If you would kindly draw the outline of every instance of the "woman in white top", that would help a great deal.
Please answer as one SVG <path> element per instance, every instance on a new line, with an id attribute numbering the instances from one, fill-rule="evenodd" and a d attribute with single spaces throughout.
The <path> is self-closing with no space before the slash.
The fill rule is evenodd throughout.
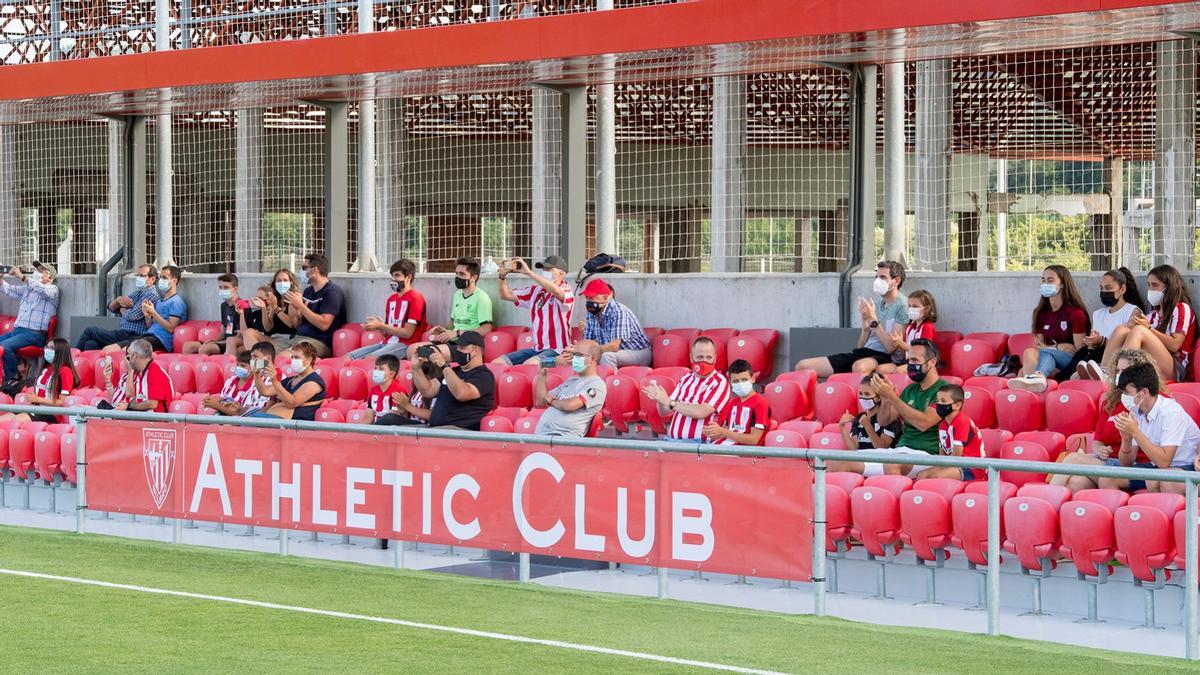
<path id="1" fill-rule="evenodd" d="M 1125 266 L 1103 274 L 1100 283 L 1100 299 L 1103 306 L 1092 313 L 1092 331 L 1085 336 L 1083 349 L 1077 351 L 1073 362 L 1074 368 L 1069 367 L 1060 372 L 1064 380 L 1074 371 L 1080 379 L 1106 380 L 1101 363 L 1108 341 L 1119 326 L 1130 326 L 1131 318 L 1144 312 L 1144 302 L 1132 273 Z"/>

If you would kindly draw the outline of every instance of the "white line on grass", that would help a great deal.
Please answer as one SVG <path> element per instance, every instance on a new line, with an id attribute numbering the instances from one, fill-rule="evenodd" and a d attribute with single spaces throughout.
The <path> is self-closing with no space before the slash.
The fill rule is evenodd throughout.
<path id="1" fill-rule="evenodd" d="M 782 675 L 774 671 L 767 671 L 724 664 L 672 657 L 604 647 L 448 626 L 320 609 L 286 605 L 260 601 L 125 584 L 0 568 L 0 574 L 144 593 L 194 599 L 338 618 L 372 622 L 505 641 L 645 660 L 662 663 L 723 671 L 761 675 Z"/>

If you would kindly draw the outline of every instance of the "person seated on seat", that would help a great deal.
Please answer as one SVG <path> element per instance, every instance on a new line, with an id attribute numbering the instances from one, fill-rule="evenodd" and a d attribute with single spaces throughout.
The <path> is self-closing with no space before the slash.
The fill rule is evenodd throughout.
<path id="1" fill-rule="evenodd" d="M 119 379 L 114 377 L 113 354 L 107 354 L 103 356 L 102 367 L 104 386 L 108 399 L 97 402 L 96 407 L 103 409 L 112 409 L 117 405 L 128 400 L 125 395 L 129 378 L 129 370 L 125 368 Z"/>
<path id="2" fill-rule="evenodd" d="M 237 275 L 227 273 L 218 276 L 218 294 L 221 301 L 220 308 L 222 335 L 219 339 L 205 342 L 191 341 L 184 344 L 182 353 L 189 354 L 201 353 L 206 355 L 235 354 L 242 351 L 243 345 L 252 345 L 254 342 L 244 342 L 246 329 L 255 330 L 257 335 L 263 331 L 262 318 L 262 310 L 251 301 L 240 297 L 239 284 Z"/>
<path id="3" fill-rule="evenodd" d="M 903 424 L 890 405 L 884 402 L 875 391 L 870 376 L 865 376 L 860 383 L 858 392 L 859 406 L 862 411 L 856 415 L 847 412 L 843 414 L 839 422 L 839 430 L 846 448 L 851 449 L 872 450 L 892 447 L 903 430 Z"/>
<path id="4" fill-rule="evenodd" d="M 907 299 L 899 290 L 907 277 L 902 263 L 886 260 L 878 263 L 872 289 L 878 297 L 874 301 L 861 297 L 857 300 L 861 323 L 860 335 L 855 349 L 846 353 L 803 359 L 796 364 L 796 370 L 814 370 L 819 378 L 826 378 L 835 373 L 856 372 L 867 374 L 874 372 L 878 366 L 892 362 L 892 353 L 898 349 L 903 337 L 904 328 L 909 324 Z"/>
<path id="5" fill-rule="evenodd" d="M 904 330 L 904 336 L 893 353 L 891 363 L 878 365 L 875 372 L 885 373 L 892 373 L 902 371 L 905 367 L 905 362 L 907 351 L 914 340 L 922 338 L 933 342 L 936 331 L 937 311 L 936 303 L 932 294 L 925 290 L 916 290 L 908 295 L 908 324 Z"/>
<path id="6" fill-rule="evenodd" d="M 71 347 L 68 341 L 62 338 L 54 338 L 43 349 L 43 357 L 44 365 L 35 383 L 33 392 L 26 395 L 28 405 L 39 406 L 64 407 L 66 403 L 66 398 L 71 394 L 79 380 L 77 372 L 73 364 Z M 50 424 L 68 421 L 66 417 L 43 414 L 30 415 L 23 413 L 17 414 L 9 413 L 0 416 L 0 421 L 43 422 Z"/>
<path id="7" fill-rule="evenodd" d="M 962 409 L 965 396 L 963 388 L 952 383 L 938 389 L 936 407 L 937 413 L 942 420 L 938 429 L 940 455 L 970 458 L 981 458 L 986 456 L 982 435 L 974 422 Z M 986 480 L 986 470 L 954 467 L 930 467 L 918 473 L 916 479 L 935 478 L 947 478 L 965 481 Z"/>
<path id="8" fill-rule="evenodd" d="M 1117 382 L 1117 388 L 1121 393 L 1122 405 L 1129 411 L 1115 416 L 1114 423 L 1121 436 L 1121 443 L 1118 455 L 1119 465 L 1178 471 L 1196 471 L 1197 449 L 1200 444 L 1200 428 L 1179 403 L 1160 394 L 1161 383 L 1155 364 L 1140 364 L 1123 370 Z M 1185 484 L 1160 481 L 1145 481 L 1145 489 L 1151 492 L 1184 494 Z M 1137 462 L 1138 452 L 1144 453 L 1149 462 Z M 1141 485 L 1130 484 L 1129 488 L 1134 491 L 1141 489 Z"/>
<path id="9" fill-rule="evenodd" d="M 482 336 L 488 334 L 493 328 L 493 304 L 489 295 L 478 288 L 481 266 L 477 259 L 469 257 L 461 257 L 456 262 L 454 283 L 457 291 L 453 294 L 450 315 L 450 322 L 444 326 L 434 326 L 431 331 L 432 342 L 443 344 L 458 338 L 464 331 L 474 331 Z"/>
<path id="10" fill-rule="evenodd" d="M 382 332 L 386 337 L 383 342 L 358 348 L 346 354 L 346 363 L 372 355 L 378 356 L 392 354 L 404 359 L 410 345 L 421 341 L 426 330 L 426 302 L 424 296 L 413 287 L 416 269 L 415 263 L 403 257 L 391 265 L 390 272 L 394 291 L 386 301 L 383 316 L 368 317 L 364 325 L 365 330 Z"/>
<path id="11" fill-rule="evenodd" d="M 627 307 L 615 299 L 613 289 L 602 279 L 594 279 L 588 283 L 583 292 L 587 314 L 584 325 L 583 338 L 600 343 L 603 352 L 600 363 L 615 370 L 627 365 L 650 366 L 652 358 L 651 344 L 635 314 Z"/>
<path id="12" fill-rule="evenodd" d="M 247 416 L 254 417 L 288 419 L 303 421 L 314 421 L 316 413 L 326 395 L 326 384 L 314 368 L 317 357 L 316 348 L 309 342 L 305 341 L 292 345 L 287 377 L 280 380 L 273 361 L 267 362 L 264 367 L 256 371 L 255 376 L 261 381 L 264 388 L 269 388 L 274 403 L 267 409 L 252 412 Z"/>
<path id="13" fill-rule="evenodd" d="M 384 426 L 427 425 L 432 413 L 431 406 L 436 399 L 425 399 L 419 389 L 414 386 L 411 395 L 399 390 L 391 395 L 391 408 L 385 414 L 376 417 L 374 424 Z M 440 369 L 428 360 L 421 360 L 414 367 L 414 372 L 419 369 L 428 383 L 436 382 L 440 384 L 442 379 Z M 417 380 L 414 374 L 414 385 Z M 417 358 L 414 353 L 412 357 Z"/>
<path id="14" fill-rule="evenodd" d="M 539 419 L 534 433 L 540 435 L 586 437 L 596 415 L 600 413 L 607 395 L 606 383 L 596 373 L 602 353 L 600 344 L 592 340 L 580 340 L 563 356 L 569 356 L 573 375 L 551 391 L 547 391 L 547 366 L 543 363 L 534 380 L 534 404 L 543 404 L 548 408 Z"/>
<path id="15" fill-rule="evenodd" d="M 830 461 L 828 465 L 830 471 L 849 471 L 871 476 L 885 474 L 915 476 L 929 467 L 919 464 L 920 457 L 939 454 L 938 426 L 941 421 L 936 408 L 936 394 L 947 383 L 939 377 L 937 369 L 940 353 L 935 344 L 925 339 L 916 339 L 908 351 L 907 373 L 911 383 L 901 392 L 897 393 L 893 384 L 885 377 L 877 373 L 870 375 L 870 390 L 896 413 L 903 423 L 903 429 L 895 447 L 877 450 L 897 455 L 897 459 L 910 459 L 907 464 L 887 464 L 858 462 L 850 460 Z"/>
<path id="16" fill-rule="evenodd" d="M 19 377 L 17 351 L 25 346 L 43 347 L 49 339 L 48 332 L 51 319 L 56 316 L 60 298 L 60 290 L 54 283 L 57 273 L 53 266 L 34 261 L 34 273 L 26 276 L 19 267 L 0 267 L 0 294 L 19 300 L 19 307 L 12 330 L 0 336 L 0 349 L 2 349 L 3 381 L 7 383 Z M 2 278 L 5 274 L 16 278 L 21 284 L 11 284 Z"/>
<path id="17" fill-rule="evenodd" d="M 399 373 L 400 362 L 396 355 L 390 354 L 384 354 L 376 357 L 374 367 L 371 373 L 372 386 L 369 390 L 367 399 L 368 407 L 372 415 L 371 420 L 365 423 L 373 423 L 375 419 L 383 417 L 394 409 L 400 396 L 405 395 L 398 377 Z"/>
<path id="18" fill-rule="evenodd" d="M 1070 364 L 1058 372 L 1055 379 L 1061 382 L 1067 381 L 1073 373 L 1079 379 L 1105 380 L 1104 358 L 1109 339 L 1119 327 L 1133 327 L 1132 316 L 1145 312 L 1145 307 L 1133 275 L 1127 268 L 1122 267 L 1105 273 L 1100 280 L 1100 301 L 1103 306 L 1092 313 L 1092 330 L 1083 338 L 1084 346 L 1076 352 Z"/>
<path id="19" fill-rule="evenodd" d="M 1009 380 L 1007 386 L 1012 389 L 1026 390 L 1038 393 L 1045 391 L 1047 379 L 1057 371 L 1066 368 L 1072 362 L 1075 352 L 1084 346 L 1084 338 L 1090 331 L 1090 318 L 1071 274 L 1066 268 L 1060 265 L 1051 265 L 1043 270 L 1039 289 L 1041 297 L 1033 313 L 1032 332 L 1034 336 L 1034 345 L 1024 350 L 1020 376 Z"/>
<path id="20" fill-rule="evenodd" d="M 235 371 L 225 382 L 219 395 L 206 395 L 203 400 L 203 406 L 225 416 L 241 416 L 264 407 L 270 402 L 270 397 L 262 393 L 258 387 L 251 367 L 252 351 L 244 350 L 238 353 Z"/>
<path id="21" fill-rule="evenodd" d="M 495 377 L 483 362 L 483 337 L 474 331 L 466 331 L 448 348 L 444 345 L 432 346 L 418 355 L 419 360 L 431 362 L 440 372 L 440 380 L 429 378 L 423 368 L 413 370 L 415 387 L 430 404 L 431 413 L 428 422 L 429 427 L 459 428 L 478 431 L 482 420 L 494 407 Z"/>
<path id="22" fill-rule="evenodd" d="M 733 401 L 724 414 L 720 423 L 707 423 L 702 431 L 712 444 L 729 445 L 760 446 L 764 445 L 767 432 L 771 425 L 769 405 L 765 397 L 754 389 L 755 381 L 751 364 L 747 360 L 739 359 L 732 362 L 727 369 Z"/>
<path id="23" fill-rule="evenodd" d="M 254 345 L 269 339 L 289 340 L 294 336 L 296 328 L 302 321 L 299 311 L 293 306 L 283 300 L 285 294 L 300 287 L 296 277 L 292 271 L 287 269 L 279 269 L 274 274 L 271 283 L 260 287 L 256 293 L 256 298 L 250 301 L 252 308 L 260 312 L 261 327 L 246 326 L 242 329 L 243 344 Z"/>
<path id="24" fill-rule="evenodd" d="M 329 260 L 322 254 L 313 253 L 306 255 L 302 270 L 309 285 L 303 290 L 293 287 L 282 296 L 288 307 L 288 313 L 296 328 L 294 337 L 275 340 L 281 355 L 291 356 L 290 348 L 302 343 L 311 345 L 316 358 L 328 358 L 332 353 L 332 342 L 334 334 L 345 325 L 347 318 L 346 298 L 342 288 L 329 279 Z"/>
<path id="25" fill-rule="evenodd" d="M 1107 371 L 1105 396 L 1098 410 L 1099 414 L 1090 447 L 1083 445 L 1074 447 L 1068 446 L 1060 456 L 1064 464 L 1110 465 L 1118 467 L 1119 463 L 1116 453 L 1121 444 L 1121 436 L 1115 425 L 1116 416 L 1127 411 L 1121 404 L 1121 391 L 1115 386 L 1119 374 L 1134 365 L 1152 364 L 1150 356 L 1142 350 L 1120 350 L 1116 355 L 1115 362 Z M 1125 487 L 1127 482 L 1115 479 L 1053 474 L 1049 476 L 1049 484 L 1066 486 L 1072 493 L 1091 488 L 1121 489 Z M 1140 452 L 1135 462 L 1144 463 L 1150 461 Z M 1163 396 L 1167 393 L 1159 387 Z"/>
<path id="26" fill-rule="evenodd" d="M 572 287 L 566 282 L 567 262 L 557 255 L 552 255 L 535 264 L 536 272 L 521 258 L 503 261 L 499 274 L 499 295 L 502 300 L 512 302 L 519 308 L 529 310 L 534 341 L 533 348 L 520 349 L 497 358 L 494 362 L 509 365 L 536 363 L 543 357 L 557 357 L 571 342 L 570 319 L 574 301 Z M 508 286 L 507 277 L 511 273 L 523 275 L 534 281 L 531 285 L 513 292 Z"/>
<path id="27" fill-rule="evenodd" d="M 154 349 L 149 337 L 134 339 L 126 349 L 126 371 L 132 375 L 127 378 L 121 402 L 113 405 L 119 410 L 141 411 L 165 413 L 175 398 L 173 384 L 165 369 L 153 359 Z"/>
<path id="28" fill-rule="evenodd" d="M 141 307 L 148 329 L 145 335 L 139 339 L 145 339 L 155 352 L 171 352 L 173 348 L 173 332 L 180 324 L 188 320 L 188 308 L 178 290 L 182 272 L 177 266 L 168 265 L 161 268 L 156 285 L 160 299 L 152 302 L 149 298 L 143 298 Z M 106 353 L 126 348 L 132 344 L 132 340 L 124 340 L 103 348 Z"/>
<path id="29" fill-rule="evenodd" d="M 95 326 L 89 326 L 84 329 L 75 345 L 82 351 L 100 350 L 110 345 L 142 337 L 149 329 L 142 308 L 143 301 L 158 302 L 160 298 L 157 287 L 158 269 L 152 265 L 143 265 L 137 268 L 134 278 L 135 291 L 130 295 L 117 297 L 108 304 L 108 311 L 117 313 L 121 318 L 117 331 L 108 331 Z"/>
<path id="30" fill-rule="evenodd" d="M 691 443 L 705 443 L 704 427 L 718 421 L 730 402 L 731 390 L 728 378 L 715 369 L 716 349 L 713 340 L 703 335 L 694 341 L 691 348 L 692 371 L 682 377 L 670 395 L 659 384 L 651 384 L 642 388 L 642 393 L 655 402 L 658 414 L 667 422 L 667 439 Z"/>
<path id="31" fill-rule="evenodd" d="M 1152 309 L 1149 316 L 1134 315 L 1130 319 L 1130 326 L 1119 326 L 1114 331 L 1106 349 L 1106 355 L 1123 348 L 1144 350 L 1150 355 L 1163 381 L 1184 381 L 1195 340 L 1195 318 L 1186 282 L 1175 267 L 1160 264 L 1147 274 L 1147 300 Z"/>

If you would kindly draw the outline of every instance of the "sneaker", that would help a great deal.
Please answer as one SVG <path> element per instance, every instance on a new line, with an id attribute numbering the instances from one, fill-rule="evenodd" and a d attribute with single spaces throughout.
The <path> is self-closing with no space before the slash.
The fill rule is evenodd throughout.
<path id="1" fill-rule="evenodd" d="M 1094 360 L 1089 360 L 1080 365 L 1087 371 L 1087 378 L 1089 379 L 1101 381 L 1105 380 L 1105 374 L 1101 364 L 1100 364 Z"/>
<path id="2" fill-rule="evenodd" d="M 1040 373 L 1035 373 L 1027 376 L 1010 379 L 1007 384 L 1008 388 L 1029 391 L 1035 393 L 1040 393 L 1045 391 L 1047 385 L 1045 376 Z"/>
<path id="3" fill-rule="evenodd" d="M 1076 368 L 1076 380 L 1087 380 L 1091 379 L 1090 375 L 1086 368 L 1086 362 L 1080 362 Z"/>

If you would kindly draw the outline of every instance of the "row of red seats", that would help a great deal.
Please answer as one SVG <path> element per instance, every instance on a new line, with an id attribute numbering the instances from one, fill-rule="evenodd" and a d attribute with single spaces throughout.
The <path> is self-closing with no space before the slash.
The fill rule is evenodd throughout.
<path id="1" fill-rule="evenodd" d="M 77 460 L 74 427 L 69 424 L 47 424 L 43 422 L 0 422 L 0 478 L 4 477 L 5 472 L 22 480 L 30 481 L 39 480 L 52 483 L 57 476 L 75 485 L 77 478 Z"/>

